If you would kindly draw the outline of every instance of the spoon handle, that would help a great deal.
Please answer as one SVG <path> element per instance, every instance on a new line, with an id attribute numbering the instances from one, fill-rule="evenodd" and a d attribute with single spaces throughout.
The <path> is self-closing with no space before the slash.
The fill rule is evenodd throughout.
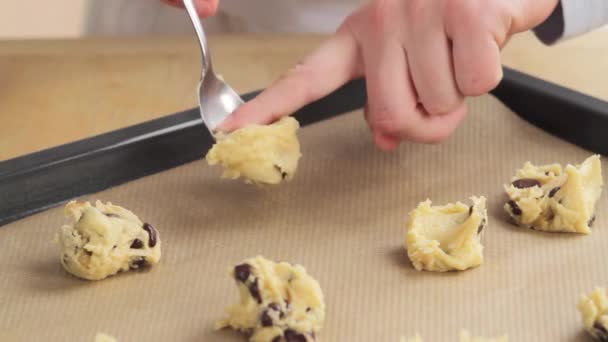
<path id="1" fill-rule="evenodd" d="M 184 0 L 183 2 L 193 25 L 195 31 L 198 38 L 199 43 L 201 52 L 202 64 L 202 76 L 204 77 L 207 72 L 211 72 L 212 68 L 211 57 L 208 52 L 207 39 L 201 22 L 199 17 L 193 0 Z"/>

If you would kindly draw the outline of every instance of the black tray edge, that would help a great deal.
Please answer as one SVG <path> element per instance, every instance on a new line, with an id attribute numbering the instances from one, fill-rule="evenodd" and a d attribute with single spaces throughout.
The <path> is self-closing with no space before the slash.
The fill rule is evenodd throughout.
<path id="1" fill-rule="evenodd" d="M 608 102 L 568 88 L 543 80 L 509 68 L 505 68 L 505 77 L 498 87 L 493 90 L 492 94 L 518 115 L 530 123 L 562 139 L 598 154 L 608 155 Z"/>
<path id="2" fill-rule="evenodd" d="M 120 184 L 179 166 L 203 158 L 214 141 L 204 125 L 196 108 L 99 135 L 59 146 L 6 161 L 0 162 L 0 226 L 58 205 L 76 197 L 101 191 Z M 328 96 L 304 107 L 294 114 L 302 126 L 310 124 L 361 108 L 366 103 L 366 96 L 364 80 L 360 79 L 348 83 Z M 244 100 L 250 100 L 260 92 L 256 91 L 242 95 Z"/>
<path id="3" fill-rule="evenodd" d="M 13 159 L 0 162 L 0 226 L 56 206 L 76 197 L 97 192 L 146 176 L 173 168 L 202 158 L 212 144 L 212 139 L 199 118 L 198 109 L 192 109 L 161 118 Z M 608 102 L 584 94 L 505 67 L 503 80 L 491 93 L 525 120 L 559 137 L 596 153 L 608 154 L 608 139 L 605 134 L 608 129 Z M 358 79 L 347 84 L 330 95 L 303 108 L 294 114 L 303 126 L 362 108 L 367 101 L 365 79 Z M 260 91 L 243 95 L 245 101 L 255 97 Z"/>

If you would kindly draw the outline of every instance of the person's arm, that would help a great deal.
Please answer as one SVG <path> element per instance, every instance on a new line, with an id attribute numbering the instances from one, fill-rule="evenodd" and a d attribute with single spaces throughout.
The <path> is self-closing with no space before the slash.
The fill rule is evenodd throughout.
<path id="1" fill-rule="evenodd" d="M 593 30 L 602 26 L 608 24 L 608 1 L 604 0 L 561 0 L 557 7 L 547 20 L 533 30 L 537 36 L 544 44 L 552 44 L 578 36 Z"/>

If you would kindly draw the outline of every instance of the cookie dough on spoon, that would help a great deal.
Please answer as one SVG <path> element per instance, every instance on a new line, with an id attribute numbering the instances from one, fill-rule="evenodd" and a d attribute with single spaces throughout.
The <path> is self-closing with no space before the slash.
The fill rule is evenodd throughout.
<path id="1" fill-rule="evenodd" d="M 206 159 L 209 165 L 222 165 L 224 169 L 223 178 L 237 179 L 242 176 L 247 183 L 268 184 L 278 184 L 284 181 L 289 181 L 294 177 L 301 154 L 299 142 L 296 133 L 299 128 L 298 120 L 288 116 L 270 125 L 249 125 L 236 130 L 228 134 L 220 133 L 216 134 L 216 142 L 206 155 Z"/>

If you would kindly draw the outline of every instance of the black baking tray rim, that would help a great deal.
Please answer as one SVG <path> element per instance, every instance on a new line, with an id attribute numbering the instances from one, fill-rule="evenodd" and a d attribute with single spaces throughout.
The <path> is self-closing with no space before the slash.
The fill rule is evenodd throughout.
<path id="1" fill-rule="evenodd" d="M 197 108 L 195 108 L 125 128 L 5 161 L 0 162 L 0 226 L 55 206 L 77 197 L 97 192 L 143 177 L 170 169 L 202 158 L 214 142 L 204 127 Z M 599 154 L 608 155 L 608 102 L 505 67 L 503 81 L 490 93 L 502 102 L 525 120 L 562 139 Z M 304 107 L 293 115 L 304 126 L 362 108 L 367 101 L 365 79 L 358 79 L 350 82 L 326 97 Z M 258 95 L 259 91 L 242 95 L 246 101 Z"/>

